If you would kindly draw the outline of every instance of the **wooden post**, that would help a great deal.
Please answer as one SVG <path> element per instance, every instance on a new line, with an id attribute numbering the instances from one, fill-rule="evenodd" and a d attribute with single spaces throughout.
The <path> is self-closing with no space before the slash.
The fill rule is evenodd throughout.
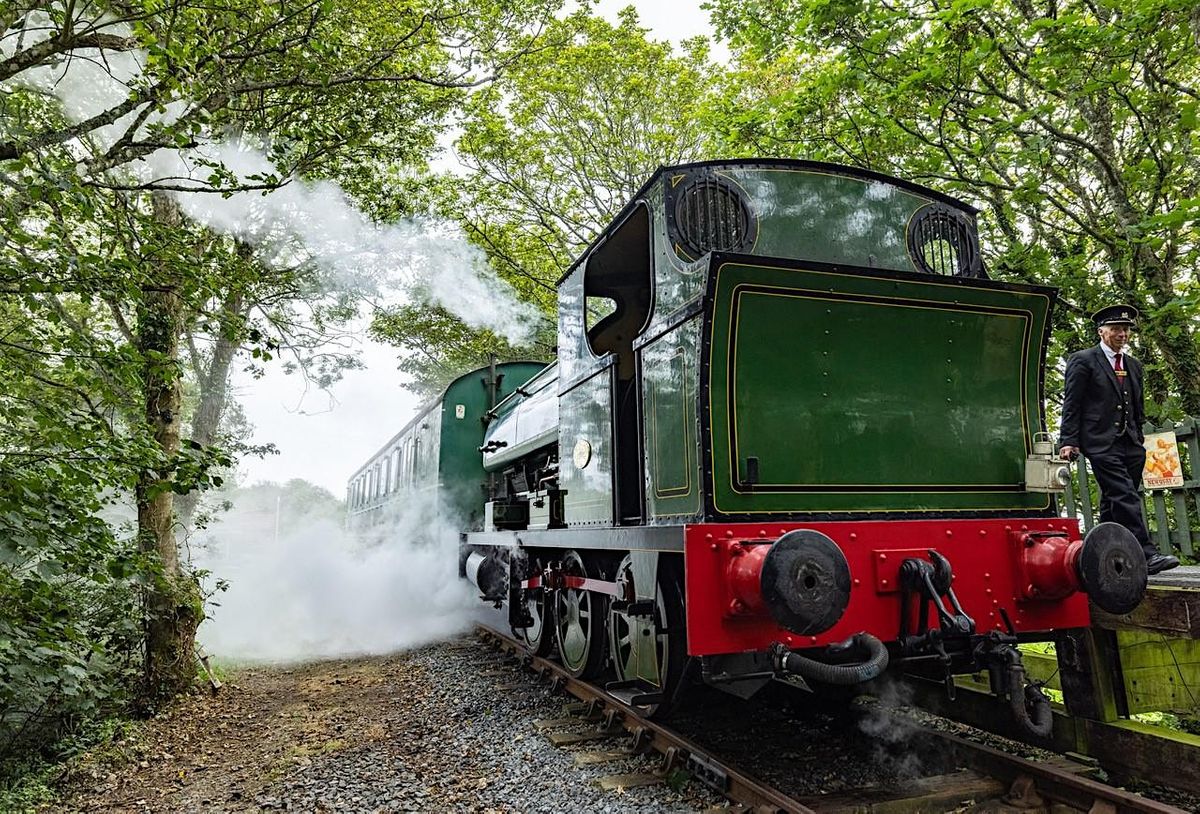
<path id="1" fill-rule="evenodd" d="M 1095 628 L 1061 633 L 1055 644 L 1065 705 L 1070 715 L 1105 722 L 1115 721 L 1126 714 L 1127 705 L 1124 696 L 1124 687 L 1120 677 L 1120 665 L 1114 632 Z"/>

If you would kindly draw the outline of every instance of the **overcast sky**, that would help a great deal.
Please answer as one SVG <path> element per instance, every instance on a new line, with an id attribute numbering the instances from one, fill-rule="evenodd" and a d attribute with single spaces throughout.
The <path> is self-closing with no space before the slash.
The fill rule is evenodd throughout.
<path id="1" fill-rule="evenodd" d="M 253 443 L 274 443 L 281 453 L 261 460 L 248 457 L 239 467 L 244 484 L 301 478 L 324 487 L 341 498 L 349 475 L 409 420 L 419 405 L 417 398 L 401 388 L 401 376 L 396 370 L 396 349 L 372 342 L 364 335 L 357 342 L 367 369 L 350 373 L 328 394 L 307 386 L 299 375 L 283 376 L 277 363 L 270 366 L 264 379 L 254 380 L 239 371 L 234 380 L 234 391 L 255 429 Z M 598 13 L 615 22 L 618 10 L 631 4 L 637 7 L 642 24 L 651 30 L 654 38 L 676 41 L 710 33 L 707 13 L 700 9 L 700 0 L 603 0 L 597 4 Z M 714 56 L 722 59 L 725 49 L 715 48 Z"/>

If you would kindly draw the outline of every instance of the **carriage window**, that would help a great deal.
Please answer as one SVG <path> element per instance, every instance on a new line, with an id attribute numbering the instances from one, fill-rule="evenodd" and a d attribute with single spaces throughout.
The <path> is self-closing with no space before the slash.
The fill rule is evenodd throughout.
<path id="1" fill-rule="evenodd" d="M 652 305 L 652 275 L 649 210 L 644 204 L 636 208 L 588 258 L 584 274 L 584 288 L 588 345 L 597 356 L 612 352 L 618 356 L 618 372 L 621 379 L 634 376 L 633 341 L 648 322 Z"/>

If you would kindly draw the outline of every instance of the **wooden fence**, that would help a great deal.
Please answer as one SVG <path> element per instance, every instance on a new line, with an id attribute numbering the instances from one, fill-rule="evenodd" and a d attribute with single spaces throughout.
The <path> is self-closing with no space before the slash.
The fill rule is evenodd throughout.
<path id="1" fill-rule="evenodd" d="M 1179 423 L 1156 428 L 1148 424 L 1143 428 L 1146 433 L 1174 431 L 1179 445 L 1185 479 L 1182 487 L 1154 490 L 1147 494 L 1146 518 L 1153 540 L 1162 553 L 1180 553 L 1190 558 L 1195 558 L 1196 547 L 1200 547 L 1200 481 L 1196 476 L 1196 462 L 1200 462 L 1200 433 L 1197 418 L 1188 418 Z M 1075 464 L 1075 477 L 1067 488 L 1063 507 L 1067 517 L 1081 517 L 1085 533 L 1098 521 L 1098 512 L 1095 508 L 1096 489 L 1087 469 L 1084 458 L 1080 457 Z"/>

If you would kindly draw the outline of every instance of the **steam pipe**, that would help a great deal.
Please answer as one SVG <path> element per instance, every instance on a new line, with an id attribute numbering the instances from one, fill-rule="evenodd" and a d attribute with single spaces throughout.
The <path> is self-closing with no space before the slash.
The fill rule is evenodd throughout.
<path id="1" fill-rule="evenodd" d="M 889 662 L 889 654 L 884 644 L 877 638 L 865 632 L 861 632 L 848 639 L 827 648 L 827 652 L 838 655 L 853 651 L 863 657 L 860 662 L 849 664 L 831 664 L 801 655 L 778 643 L 772 646 L 777 670 L 795 673 L 806 679 L 834 685 L 853 685 L 872 680 L 883 673 Z"/>

